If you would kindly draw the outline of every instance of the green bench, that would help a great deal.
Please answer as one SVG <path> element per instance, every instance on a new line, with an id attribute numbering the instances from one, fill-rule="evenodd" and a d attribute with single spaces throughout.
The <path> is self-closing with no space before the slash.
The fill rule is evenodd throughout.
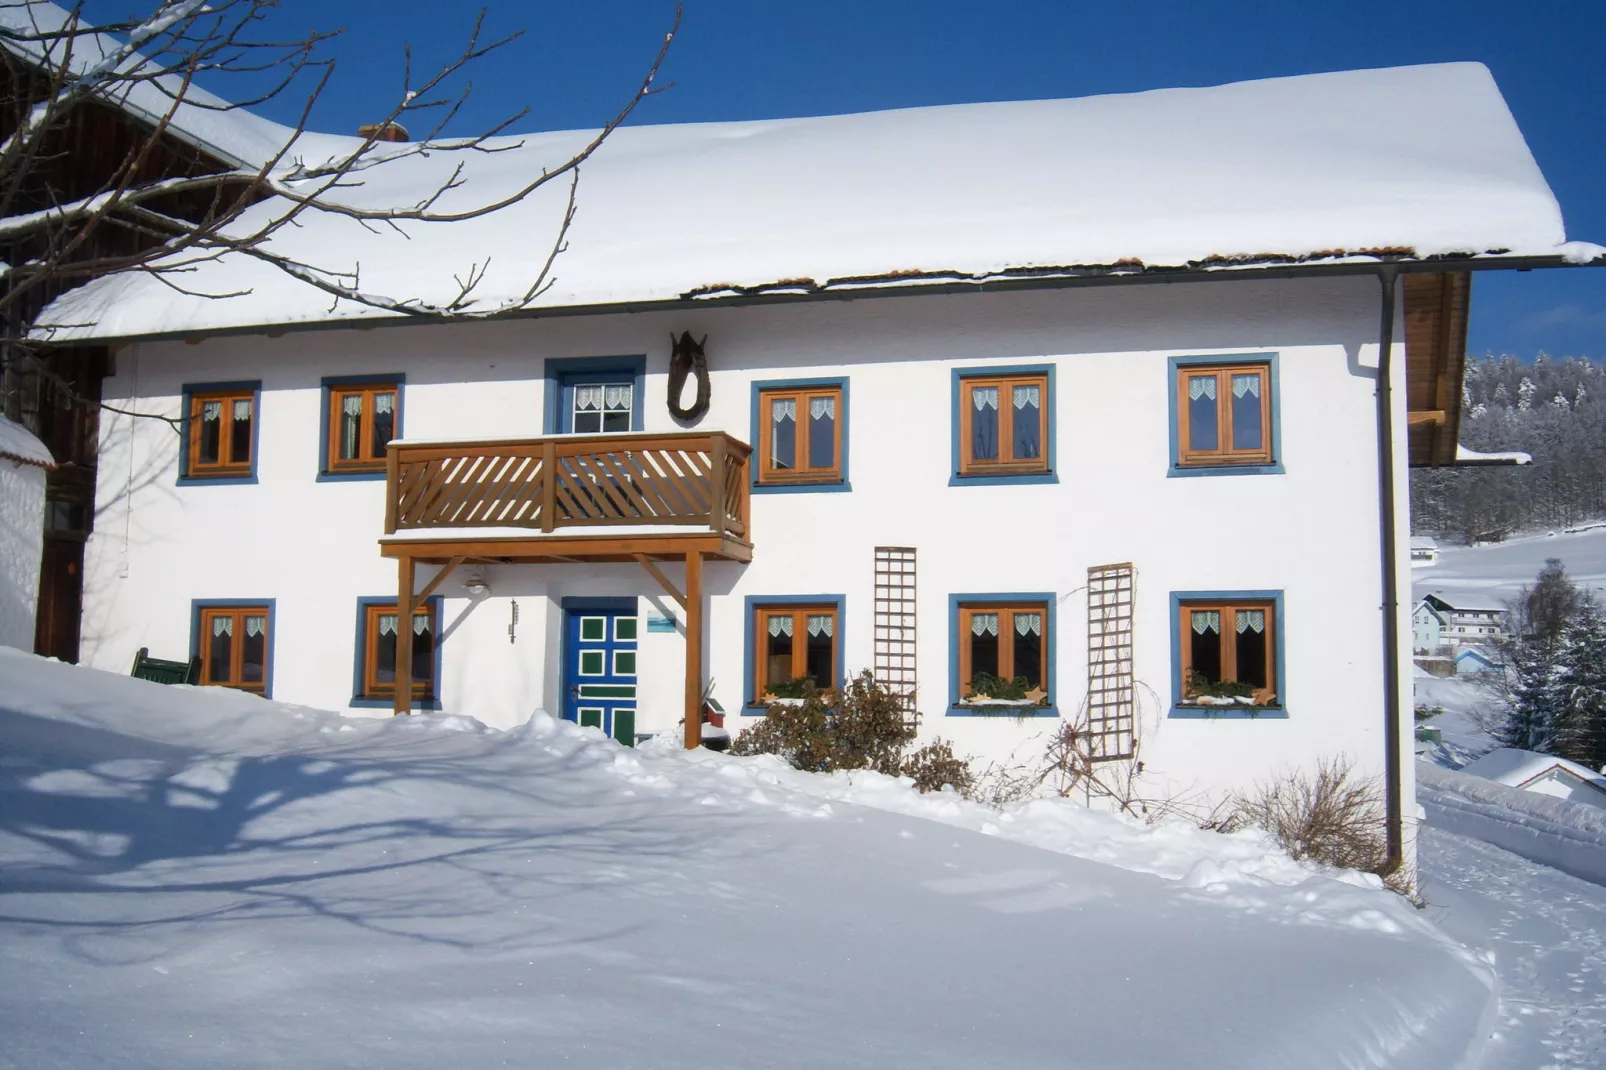
<path id="1" fill-rule="evenodd" d="M 193 657 L 186 661 L 166 660 L 149 657 L 148 648 L 141 647 L 136 653 L 130 675 L 135 678 L 163 684 L 198 684 L 200 679 L 200 657 Z"/>

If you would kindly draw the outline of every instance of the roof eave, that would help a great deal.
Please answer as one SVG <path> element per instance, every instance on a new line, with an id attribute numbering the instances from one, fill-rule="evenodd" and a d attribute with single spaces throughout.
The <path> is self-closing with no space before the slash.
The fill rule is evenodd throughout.
<path id="1" fill-rule="evenodd" d="M 327 330 L 364 330 L 420 324 L 445 324 L 481 321 L 672 311 L 712 306 L 734 307 L 819 301 L 1061 289 L 1100 286 L 1219 281 L 1247 278 L 1264 279 L 1373 275 L 1385 264 L 1406 272 L 1517 270 L 1606 266 L 1606 255 L 1582 264 L 1560 256 L 1458 255 L 1439 257 L 1383 256 L 1368 259 L 1316 260 L 1267 263 L 1238 262 L 1204 266 L 1163 267 L 1104 265 L 1017 269 L 977 278 L 960 278 L 950 274 L 922 273 L 917 280 L 909 271 L 816 282 L 811 279 L 784 279 L 772 283 L 691 290 L 674 298 L 519 309 L 487 317 L 408 315 L 368 316 L 100 336 L 73 335 L 56 341 L 37 332 L 34 340 L 43 347 L 92 344 L 118 346 L 134 343 Z"/>

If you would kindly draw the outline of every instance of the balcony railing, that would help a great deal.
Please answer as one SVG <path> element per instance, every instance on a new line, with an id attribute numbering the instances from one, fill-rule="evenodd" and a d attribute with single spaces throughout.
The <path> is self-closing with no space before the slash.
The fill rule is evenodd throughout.
<path id="1" fill-rule="evenodd" d="M 517 440 L 391 443 L 387 458 L 387 534 L 413 529 L 520 528 L 539 534 L 580 527 L 680 525 L 705 528 L 749 542 L 749 445 L 720 432 L 569 435 Z"/>

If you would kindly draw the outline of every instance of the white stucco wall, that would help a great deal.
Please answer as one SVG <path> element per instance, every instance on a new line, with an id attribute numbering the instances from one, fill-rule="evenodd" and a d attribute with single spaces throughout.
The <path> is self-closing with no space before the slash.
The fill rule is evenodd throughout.
<path id="1" fill-rule="evenodd" d="M 41 467 L 0 457 L 0 644 L 28 651 L 34 650 L 36 612 L 42 555 L 46 472 Z"/>
<path id="2" fill-rule="evenodd" d="M 710 631 L 707 670 L 727 711 L 742 705 L 744 595 L 845 595 L 843 657 L 849 670 L 871 665 L 872 548 L 892 544 L 918 548 L 922 730 L 983 758 L 1035 760 L 1052 720 L 948 716 L 950 593 L 1055 591 L 1057 603 L 1055 702 L 1073 715 L 1085 693 L 1085 569 L 1128 560 L 1137 566 L 1136 661 L 1141 690 L 1143 776 L 1156 794 L 1202 792 L 1246 784 L 1323 755 L 1350 754 L 1367 773 L 1383 771 L 1382 657 L 1374 405 L 1378 293 L 1375 279 L 1238 280 L 768 306 L 213 339 L 200 344 L 146 343 L 120 351 L 106 399 L 176 415 L 184 383 L 262 380 L 256 484 L 176 486 L 177 437 L 159 422 L 103 418 L 98 525 L 87 549 L 83 652 L 86 663 L 121 670 L 139 645 L 171 658 L 188 650 L 191 598 L 275 599 L 274 698 L 340 709 L 352 695 L 356 598 L 395 595 L 396 567 L 379 556 L 384 483 L 317 483 L 321 376 L 404 372 L 406 437 L 532 436 L 541 433 L 545 358 L 646 354 L 646 429 L 675 430 L 664 403 L 671 332 L 707 333 L 714 403 L 699 427 L 750 437 L 753 380 L 845 375 L 849 379 L 850 492 L 753 496 L 754 562 L 708 564 Z M 558 709 L 558 600 L 565 595 L 641 595 L 641 612 L 677 610 L 636 565 L 492 566 L 490 595 L 470 601 L 455 578 L 445 583 L 443 705 L 495 725 L 517 724 L 538 707 Z M 1171 719 L 1171 591 L 1283 590 L 1287 719 Z M 1168 479 L 1169 356 L 1277 353 L 1283 474 Z M 1055 365 L 1056 485 L 950 487 L 951 368 L 1044 363 Z M 642 630 L 640 731 L 671 731 L 680 714 L 682 638 Z M 1396 347 L 1398 545 L 1407 546 L 1403 347 Z M 1399 651 L 1409 666 L 1409 563 L 1399 557 Z M 515 641 L 506 634 L 512 600 L 521 606 Z"/>

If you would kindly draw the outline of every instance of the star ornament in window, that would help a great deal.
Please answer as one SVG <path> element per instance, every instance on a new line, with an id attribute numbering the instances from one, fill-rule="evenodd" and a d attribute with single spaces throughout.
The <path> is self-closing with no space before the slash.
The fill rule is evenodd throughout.
<path id="1" fill-rule="evenodd" d="M 1032 703 L 1036 705 L 1044 705 L 1048 696 L 1047 692 L 1039 687 L 1035 687 L 1026 692 L 1024 697 Z"/>

